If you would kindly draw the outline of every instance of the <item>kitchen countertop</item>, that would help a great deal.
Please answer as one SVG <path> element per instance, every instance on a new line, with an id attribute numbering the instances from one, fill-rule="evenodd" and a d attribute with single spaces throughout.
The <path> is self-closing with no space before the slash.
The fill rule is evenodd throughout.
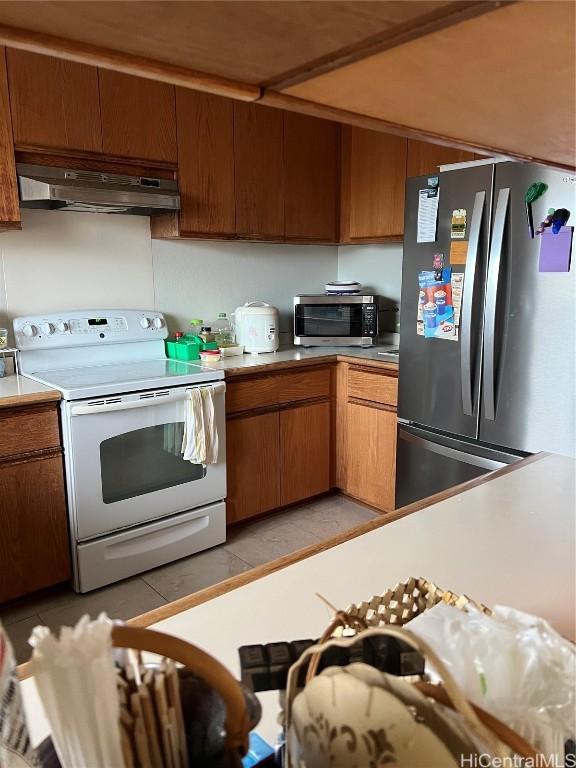
<path id="1" fill-rule="evenodd" d="M 23 376 L 13 374 L 0 378 L 0 408 L 28 405 L 44 402 L 60 400 L 61 396 L 59 391 L 45 385 Z"/>
<path id="2" fill-rule="evenodd" d="M 398 367 L 398 355 L 388 354 L 382 355 L 377 353 L 399 348 L 391 344 L 375 346 L 370 348 L 350 347 L 312 347 L 308 348 L 295 346 L 287 348 L 282 348 L 277 352 L 254 355 L 246 354 L 224 358 L 218 362 L 202 363 L 212 368 L 225 371 L 225 376 L 234 376 L 249 373 L 256 373 L 263 368 L 277 369 L 290 367 L 295 364 L 312 364 L 342 360 L 353 362 L 363 361 L 369 364 L 382 363 Z"/>
<path id="3" fill-rule="evenodd" d="M 318 637 L 331 620 L 331 612 L 315 593 L 319 593 L 341 608 L 379 593 L 412 576 L 426 578 L 441 586 L 489 605 L 505 604 L 543 617 L 567 638 L 575 638 L 575 592 L 574 573 L 576 532 L 574 515 L 576 460 L 548 454 L 539 454 L 361 526 L 345 534 L 275 561 L 134 619 L 130 623 L 146 626 L 189 640 L 216 657 L 238 676 L 239 666 L 237 650 L 240 645 Z M 46 736 L 47 726 L 32 677 L 21 683 L 33 744 Z M 263 718 L 257 730 L 271 743 L 277 734 L 278 692 L 258 694 L 263 706 Z"/>

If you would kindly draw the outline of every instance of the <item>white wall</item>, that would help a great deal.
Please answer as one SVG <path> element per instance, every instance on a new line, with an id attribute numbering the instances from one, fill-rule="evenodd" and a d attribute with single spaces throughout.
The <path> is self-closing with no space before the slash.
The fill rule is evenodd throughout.
<path id="1" fill-rule="evenodd" d="M 0 308 L 3 320 L 10 328 L 12 318 L 21 315 L 79 308 L 137 308 L 154 306 L 154 292 L 149 221 L 147 217 L 32 210 L 22 210 L 22 230 L 0 234 L 0 253 L 2 272 L 0 290 Z"/>
<path id="2" fill-rule="evenodd" d="M 338 251 L 338 279 L 343 280 L 357 280 L 374 293 L 382 295 L 400 303 L 401 291 L 401 276 L 403 247 L 401 243 L 392 244 L 339 246 Z"/>
<path id="3" fill-rule="evenodd" d="M 230 313 L 247 301 L 256 300 L 269 302 L 280 310 L 281 343 L 289 342 L 291 337 L 293 297 L 301 293 L 323 292 L 325 283 L 338 277 L 338 248 L 328 246 L 309 246 L 256 243 L 199 241 L 166 241 L 154 240 L 152 246 L 156 307 L 167 315 L 169 327 L 185 329 L 191 318 L 200 318 L 206 321 L 214 320 L 220 312 Z"/>
<path id="4" fill-rule="evenodd" d="M 157 308 L 167 315 L 170 330 L 186 328 L 192 316 L 213 321 L 219 312 L 231 313 L 238 306 L 249 300 L 267 301 L 280 309 L 281 342 L 290 342 L 292 328 L 292 299 L 296 294 L 322 292 L 327 281 L 335 279 L 355 279 L 375 292 L 400 301 L 402 245 L 310 246 L 239 242 L 150 240 L 148 217 L 22 210 L 22 231 L 0 234 L 0 325 L 10 328 L 12 318 L 19 315 L 79 308 Z"/>

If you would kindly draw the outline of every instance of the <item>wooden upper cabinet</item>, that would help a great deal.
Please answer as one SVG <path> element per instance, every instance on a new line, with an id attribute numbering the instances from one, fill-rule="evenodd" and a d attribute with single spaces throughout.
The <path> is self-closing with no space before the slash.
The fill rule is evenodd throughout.
<path id="1" fill-rule="evenodd" d="M 102 152 L 102 141 L 98 83 L 98 70 L 94 67 L 14 49 L 7 49 L 7 58 L 14 139 L 16 145 L 90 152 Z"/>
<path id="2" fill-rule="evenodd" d="M 280 110 L 248 103 L 234 102 L 234 147 L 236 214 L 236 230 L 239 235 L 261 238 L 282 239 L 284 235 L 284 173 L 283 150 L 283 114 Z"/>
<path id="3" fill-rule="evenodd" d="M 176 119 L 175 112 L 175 89 L 171 85 L 107 70 L 99 69 L 100 103 L 102 123 L 102 150 L 106 154 L 122 157 L 169 163 L 177 163 Z"/>
<path id="4" fill-rule="evenodd" d="M 178 175 L 181 198 L 180 233 L 235 234 L 234 170 L 234 147 L 233 102 L 225 98 L 178 88 L 176 92 L 176 106 L 178 137 Z"/>
<path id="5" fill-rule="evenodd" d="M 285 238 L 327 241 L 332 242 L 337 239 L 337 196 L 339 189 L 338 127 L 336 123 L 291 112 L 284 112 L 285 211 Z"/>
<path id="6" fill-rule="evenodd" d="M 474 153 L 449 147 L 429 143 L 417 140 L 408 140 L 407 171 L 407 176 L 410 177 L 431 174 L 437 174 L 439 165 L 470 161 L 475 159 Z"/>
<path id="7" fill-rule="evenodd" d="M 16 229 L 20 227 L 20 221 L 19 200 L 15 165 L 8 85 L 6 66 L 6 50 L 0 46 L 0 232 L 4 229 Z"/>
<path id="8" fill-rule="evenodd" d="M 342 169 L 341 238 L 343 242 L 358 241 L 375 241 L 402 237 L 403 232 L 404 202 L 407 152 L 407 140 L 393 135 L 350 126 L 342 126 Z"/>

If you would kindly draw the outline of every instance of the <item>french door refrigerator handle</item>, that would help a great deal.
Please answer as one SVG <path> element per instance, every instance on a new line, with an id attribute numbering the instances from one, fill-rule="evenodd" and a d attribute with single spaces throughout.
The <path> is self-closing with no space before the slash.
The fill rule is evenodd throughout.
<path id="1" fill-rule="evenodd" d="M 477 269 L 478 254 L 483 215 L 486 195 L 485 191 L 476 192 L 471 221 L 463 288 L 461 320 L 461 371 L 462 407 L 465 415 L 473 415 L 474 407 L 472 395 L 472 318 Z"/>
<path id="2" fill-rule="evenodd" d="M 507 463 L 501 462 L 473 454 L 468 453 L 451 447 L 425 439 L 405 430 L 400 429 L 398 434 L 399 438 L 414 445 L 442 456 L 474 466 L 489 470 L 495 470 L 503 468 Z"/>
<path id="3" fill-rule="evenodd" d="M 494 421 L 496 414 L 495 350 L 496 344 L 495 332 L 496 328 L 497 298 L 505 228 L 510 196 L 510 188 L 501 188 L 498 194 L 489 258 L 486 288 L 485 323 L 483 359 L 483 392 L 484 418 Z"/>

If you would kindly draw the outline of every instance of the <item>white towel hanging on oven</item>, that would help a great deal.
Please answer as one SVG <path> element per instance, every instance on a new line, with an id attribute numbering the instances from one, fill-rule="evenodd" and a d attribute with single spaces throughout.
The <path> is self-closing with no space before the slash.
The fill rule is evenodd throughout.
<path id="1" fill-rule="evenodd" d="M 215 419 L 213 396 L 224 385 L 218 384 L 213 386 L 203 387 L 195 387 L 189 390 L 185 404 L 184 433 L 182 443 L 182 449 L 183 459 L 195 464 L 212 464 L 218 462 L 218 434 Z"/>

